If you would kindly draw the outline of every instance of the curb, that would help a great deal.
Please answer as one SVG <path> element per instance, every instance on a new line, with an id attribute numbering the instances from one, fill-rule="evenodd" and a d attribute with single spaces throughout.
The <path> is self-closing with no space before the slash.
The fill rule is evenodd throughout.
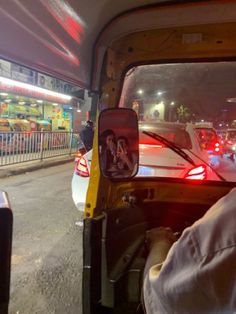
<path id="1" fill-rule="evenodd" d="M 19 168 L 13 169 L 5 169 L 1 170 L 0 168 L 0 178 L 4 178 L 9 177 L 15 175 L 24 174 L 22 173 L 31 172 L 37 170 L 51 167 L 63 164 L 69 162 L 74 161 L 75 157 L 68 157 L 67 159 L 55 160 L 39 161 L 35 164 L 31 165 L 20 166 Z"/>

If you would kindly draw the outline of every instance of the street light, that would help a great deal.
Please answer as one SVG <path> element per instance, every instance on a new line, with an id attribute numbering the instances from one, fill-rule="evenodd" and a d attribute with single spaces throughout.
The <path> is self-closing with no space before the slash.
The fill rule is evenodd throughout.
<path id="1" fill-rule="evenodd" d="M 144 94 L 143 93 L 143 90 L 141 89 L 140 89 L 136 92 L 140 95 Z"/>

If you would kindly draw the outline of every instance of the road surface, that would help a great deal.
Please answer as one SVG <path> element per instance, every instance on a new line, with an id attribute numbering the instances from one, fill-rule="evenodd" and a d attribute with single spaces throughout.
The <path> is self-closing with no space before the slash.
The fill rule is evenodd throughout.
<path id="1" fill-rule="evenodd" d="M 81 306 L 82 232 L 82 228 L 74 223 L 82 219 L 81 214 L 76 209 L 71 198 L 71 180 L 73 168 L 73 162 L 62 165 L 25 174 L 2 179 L 0 188 L 8 192 L 14 214 L 13 249 L 12 264 L 10 314 L 30 314 L 34 313 L 43 314 L 59 313 L 78 314 L 82 313 Z"/>
<path id="2" fill-rule="evenodd" d="M 82 214 L 76 210 L 71 197 L 71 182 L 73 167 L 73 162 L 62 165 L 40 170 L 25 174 L 2 179 L 0 187 L 8 192 L 14 213 L 14 223 L 11 292 L 10 314 L 30 314 L 34 313 L 41 314 L 61 313 L 72 314 L 82 314 L 81 308 L 82 252 L 82 226 L 75 223 L 82 220 Z M 236 182 L 236 163 L 223 157 L 217 171 L 228 180 Z"/>

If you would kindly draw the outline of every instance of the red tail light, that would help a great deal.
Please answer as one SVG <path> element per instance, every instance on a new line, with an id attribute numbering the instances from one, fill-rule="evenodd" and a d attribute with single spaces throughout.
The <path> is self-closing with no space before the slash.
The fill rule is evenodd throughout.
<path id="1" fill-rule="evenodd" d="M 89 177 L 89 171 L 88 166 L 86 161 L 82 156 L 77 162 L 75 166 L 75 172 L 80 176 L 85 177 Z"/>
<path id="2" fill-rule="evenodd" d="M 206 166 L 204 165 L 200 165 L 198 166 L 197 166 L 189 170 L 187 174 L 185 175 L 185 179 L 196 180 L 205 180 L 207 176 Z"/>
<path id="3" fill-rule="evenodd" d="M 148 148 L 161 148 L 164 146 L 160 144 L 147 144 L 141 143 L 143 144 L 139 144 L 139 148 L 143 149 Z"/>
<path id="4" fill-rule="evenodd" d="M 214 149 L 216 153 L 220 153 L 221 149 L 219 142 L 216 142 L 214 146 Z"/>

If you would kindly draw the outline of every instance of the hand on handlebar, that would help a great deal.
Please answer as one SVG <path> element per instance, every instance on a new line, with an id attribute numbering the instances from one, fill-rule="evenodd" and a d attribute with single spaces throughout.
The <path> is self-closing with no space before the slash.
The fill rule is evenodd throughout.
<path id="1" fill-rule="evenodd" d="M 170 244 L 174 243 L 177 239 L 176 235 L 173 232 L 170 228 L 160 227 L 156 228 L 154 228 L 152 229 L 147 231 L 146 236 L 147 244 L 150 250 L 154 245 L 155 245 L 162 242 L 162 243 L 166 243 Z"/>

